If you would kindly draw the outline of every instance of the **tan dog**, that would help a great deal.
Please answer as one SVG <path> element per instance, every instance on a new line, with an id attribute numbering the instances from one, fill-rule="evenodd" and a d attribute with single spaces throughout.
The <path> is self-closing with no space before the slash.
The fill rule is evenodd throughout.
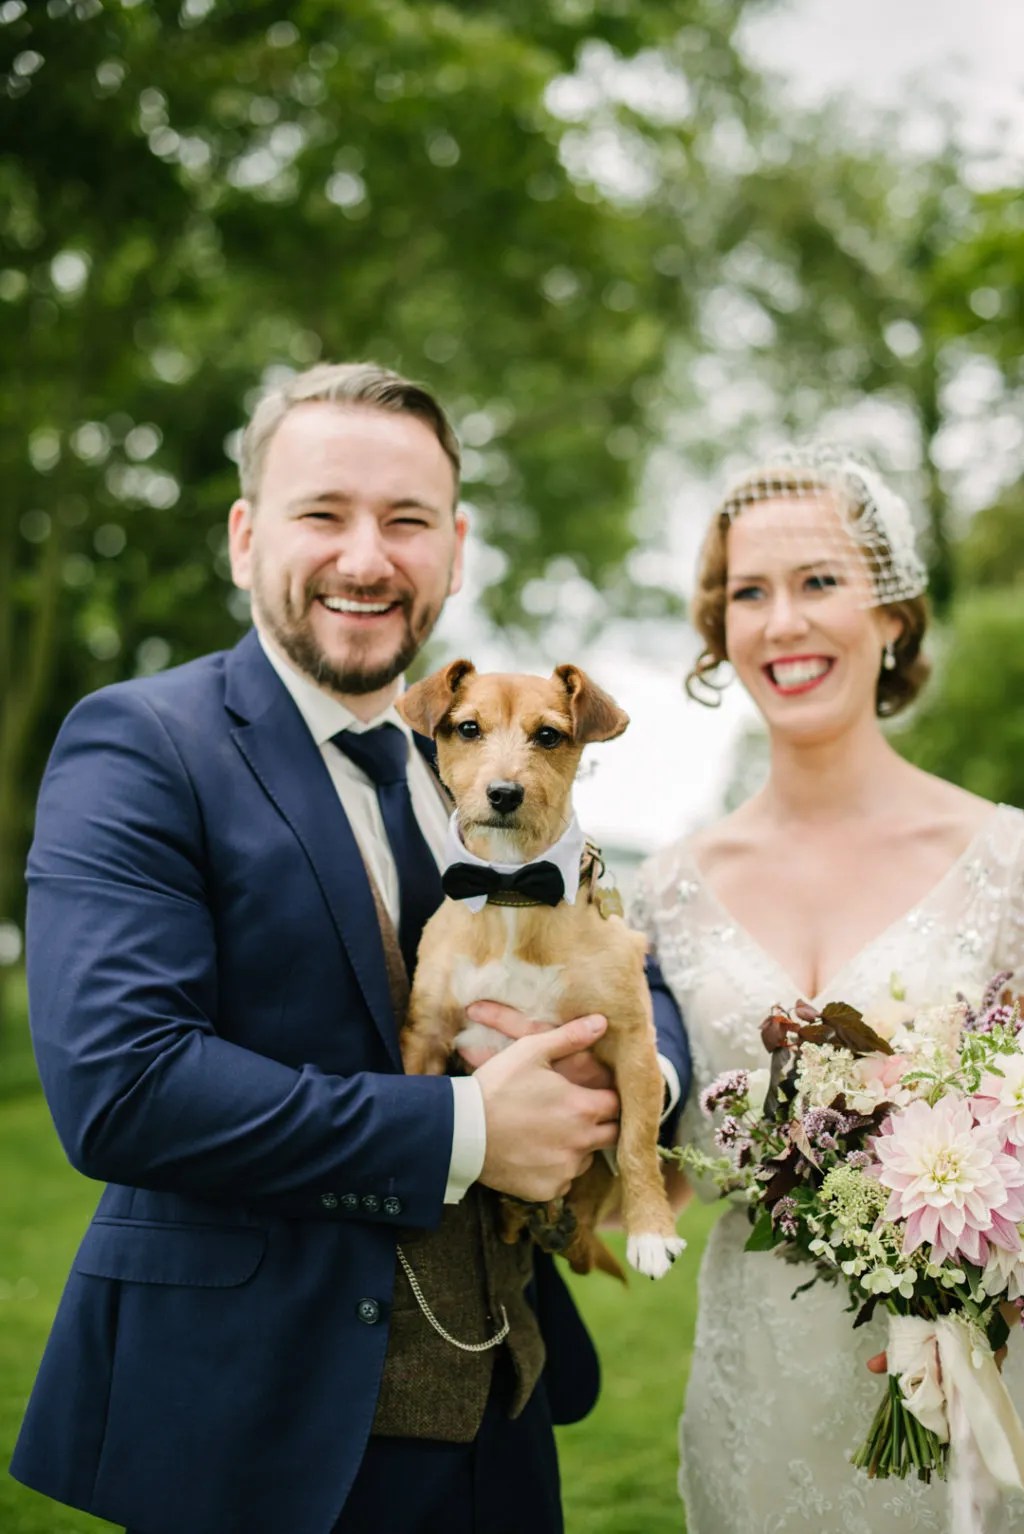
<path id="1" fill-rule="evenodd" d="M 628 1261 L 642 1273 L 660 1278 L 683 1248 L 662 1183 L 657 1141 L 664 1086 L 657 1058 L 650 998 L 644 974 L 645 939 L 616 916 L 603 916 L 588 887 L 582 883 L 574 903 L 524 903 L 526 896 L 497 893 L 475 912 L 461 899 L 447 899 L 424 928 L 401 1047 L 406 1070 L 416 1074 L 444 1074 L 455 1044 L 484 1044 L 493 1049 L 509 1045 L 507 1036 L 479 1025 L 466 1029 L 465 1008 L 477 999 L 502 1002 L 551 1027 L 593 1012 L 608 1016 L 608 1029 L 593 1051 L 613 1071 L 621 1105 L 618 1159 Z M 575 665 L 561 665 L 549 677 L 478 674 L 468 660 L 458 660 L 410 688 L 396 701 L 400 713 L 412 727 L 436 740 L 440 775 L 454 799 L 462 843 L 475 857 L 503 865 L 532 863 L 558 842 L 573 821 L 572 786 L 583 748 L 588 742 L 611 739 L 623 733 L 629 717 Z M 593 1233 L 614 1181 L 605 1158 L 599 1155 L 566 1196 L 575 1229 L 564 1253 L 577 1271 L 617 1265 Z M 513 1241 L 526 1221 L 525 1206 L 506 1218 L 506 1237 Z"/>

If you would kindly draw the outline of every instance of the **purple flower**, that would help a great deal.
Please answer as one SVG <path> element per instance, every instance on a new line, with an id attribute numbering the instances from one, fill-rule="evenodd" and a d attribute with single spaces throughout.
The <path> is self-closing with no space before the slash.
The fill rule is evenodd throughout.
<path id="1" fill-rule="evenodd" d="M 723 1149 L 727 1149 L 736 1143 L 740 1136 L 741 1127 L 737 1119 L 731 1115 L 727 1115 L 716 1130 L 714 1136 L 716 1144 Z"/>
<path id="2" fill-rule="evenodd" d="M 849 1132 L 855 1125 L 855 1120 L 844 1115 L 834 1109 L 825 1107 L 815 1107 L 805 1112 L 802 1118 L 802 1126 L 809 1141 L 820 1148 L 833 1151 L 839 1148 L 835 1137 Z"/>
<path id="3" fill-rule="evenodd" d="M 862 1150 L 855 1150 L 848 1153 L 845 1159 L 847 1164 L 857 1169 L 864 1169 L 871 1165 L 872 1159 L 868 1153 Z"/>
<path id="4" fill-rule="evenodd" d="M 797 1214 L 797 1206 L 795 1200 L 790 1196 L 786 1195 L 778 1200 L 771 1209 L 771 1219 L 787 1237 L 792 1238 L 796 1237 L 798 1233 Z"/>
<path id="5" fill-rule="evenodd" d="M 991 1032 L 995 1027 L 1014 1027 L 1016 1032 L 1020 1030 L 1020 1019 L 1016 1016 L 1014 1007 L 1004 1004 L 1000 1004 L 989 1009 L 983 1016 L 979 1026 L 987 1032 Z"/>
<path id="6" fill-rule="evenodd" d="M 709 1118 L 722 1104 L 734 1104 L 737 1100 L 746 1096 L 749 1079 L 748 1072 L 740 1068 L 722 1074 L 701 1093 L 699 1101 L 702 1112 Z"/>
<path id="7" fill-rule="evenodd" d="M 1014 970 L 1006 970 L 998 973 L 992 978 L 987 986 L 982 998 L 980 1010 L 984 1013 L 994 1008 L 997 1004 L 1002 991 L 1013 975 Z"/>
<path id="8" fill-rule="evenodd" d="M 1014 972 L 1010 970 L 997 973 L 987 985 L 978 1010 L 974 1011 L 958 992 L 958 999 L 964 1002 L 966 1011 L 964 1031 L 990 1034 L 995 1027 L 1013 1027 L 1017 1033 L 1021 1028 L 1021 1020 L 1015 1014 L 1014 1008 L 1000 1002 L 1000 995 Z"/>

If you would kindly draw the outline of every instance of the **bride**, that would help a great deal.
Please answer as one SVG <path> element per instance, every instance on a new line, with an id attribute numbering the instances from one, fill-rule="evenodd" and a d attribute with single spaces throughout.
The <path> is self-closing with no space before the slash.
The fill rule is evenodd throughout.
<path id="1" fill-rule="evenodd" d="M 925 628 L 924 579 L 906 507 L 871 468 L 837 449 L 787 450 L 740 479 L 712 520 L 702 551 L 693 617 L 705 646 L 686 685 L 695 696 L 716 685 L 718 668 L 727 661 L 763 715 L 770 741 L 770 772 L 765 787 L 734 813 L 654 857 L 640 873 L 633 921 L 645 928 L 686 1021 L 694 1056 L 694 1089 L 679 1135 L 715 1151 L 698 1102 L 702 1089 L 723 1069 L 767 1064 L 758 1026 L 773 1004 L 841 999 L 878 1014 L 898 1003 L 932 1003 L 981 986 L 998 970 L 1017 968 L 1017 987 L 1024 989 L 1024 813 L 985 801 L 908 764 L 889 745 L 878 724 L 914 698 L 927 673 L 920 649 Z M 843 1291 L 822 1283 L 792 1299 L 802 1275 L 772 1254 L 744 1254 L 749 1225 L 742 1209 L 728 1209 L 712 1232 L 702 1263 L 695 1348 L 681 1429 L 681 1484 L 690 1534 L 895 1534 L 948 1528 L 943 1483 L 870 1479 L 847 1463 L 870 1425 L 883 1382 L 864 1367 L 884 1346 L 884 1319 L 853 1332 Z M 1011 1337 L 1006 1376 L 1018 1406 L 1024 1405 L 1024 1339 Z"/>

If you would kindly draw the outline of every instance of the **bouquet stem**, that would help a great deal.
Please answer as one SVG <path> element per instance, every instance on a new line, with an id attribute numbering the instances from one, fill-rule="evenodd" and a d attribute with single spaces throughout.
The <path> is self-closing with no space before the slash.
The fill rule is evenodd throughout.
<path id="1" fill-rule="evenodd" d="M 852 1458 L 852 1464 L 876 1478 L 905 1477 L 915 1472 L 922 1481 L 929 1482 L 934 1474 L 945 1478 L 949 1447 L 921 1423 L 907 1410 L 897 1379 L 891 1374 L 888 1378 L 888 1389 L 876 1413 L 864 1444 Z"/>

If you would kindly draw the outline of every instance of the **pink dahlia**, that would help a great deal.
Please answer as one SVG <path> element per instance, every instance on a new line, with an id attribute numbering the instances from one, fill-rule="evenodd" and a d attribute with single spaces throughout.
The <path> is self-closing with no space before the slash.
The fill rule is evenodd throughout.
<path id="1" fill-rule="evenodd" d="M 1019 1147 L 1024 1147 L 1024 1054 L 999 1057 L 1000 1076 L 990 1072 L 983 1077 L 971 1103 L 976 1119 L 1001 1132 L 1003 1140 Z"/>
<path id="2" fill-rule="evenodd" d="M 984 1267 L 991 1244 L 1012 1252 L 1022 1248 L 1017 1226 L 1024 1220 L 1024 1164 L 1002 1150 L 1006 1135 L 1001 1127 L 976 1123 L 967 1101 L 950 1096 L 932 1106 L 920 1099 L 887 1119 L 871 1144 L 879 1163 L 878 1180 L 891 1191 L 884 1218 L 907 1223 L 903 1250 L 907 1255 L 924 1242 L 932 1244 L 934 1261 L 965 1260 Z"/>

